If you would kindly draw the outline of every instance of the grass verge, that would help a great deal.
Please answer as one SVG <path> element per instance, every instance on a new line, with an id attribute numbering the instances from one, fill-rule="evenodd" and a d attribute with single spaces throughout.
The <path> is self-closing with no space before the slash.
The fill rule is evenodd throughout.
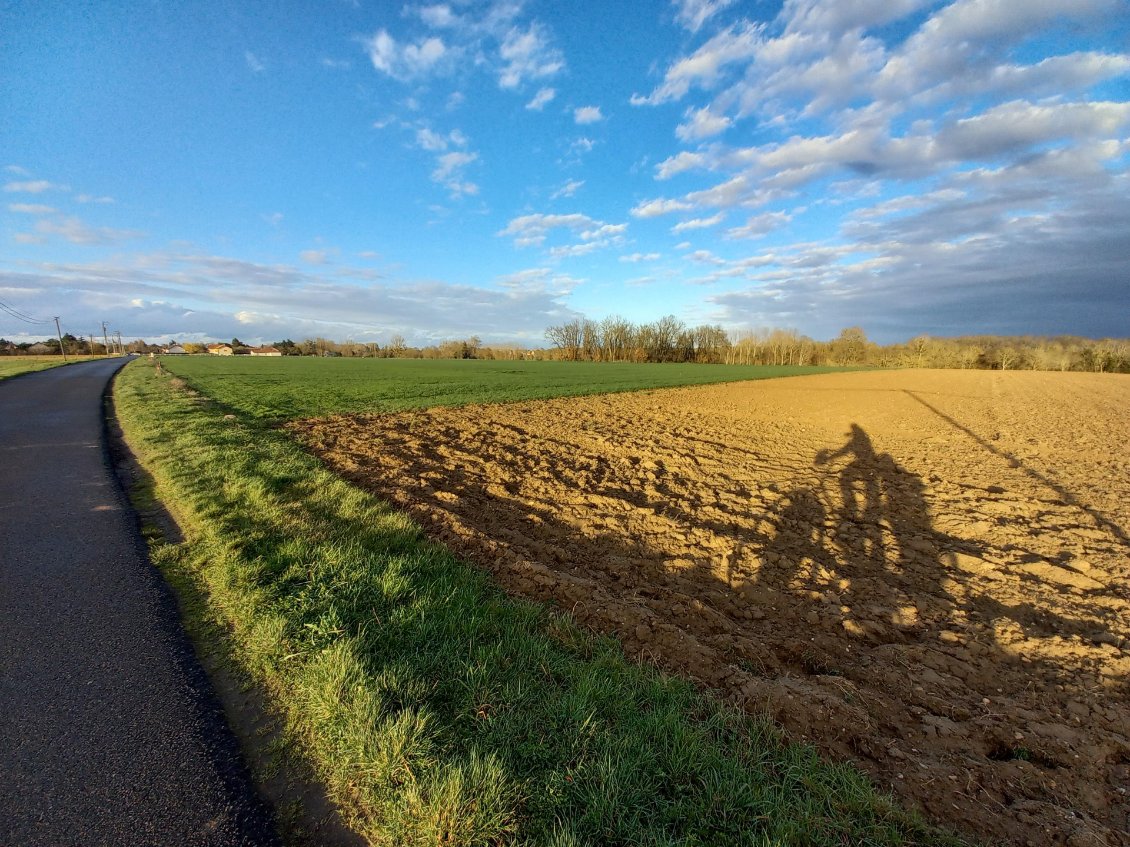
<path id="1" fill-rule="evenodd" d="M 126 438 L 185 534 L 183 541 L 154 549 L 157 564 L 192 576 L 211 615 L 229 629 L 232 660 L 269 691 L 297 743 L 354 828 L 375 845 L 566 845 L 958 844 L 879 795 L 853 768 L 824 762 L 808 747 L 786 744 L 770 723 L 742 715 L 678 680 L 626 661 L 616 642 L 594 637 L 552 609 L 506 598 L 483 574 L 425 538 L 408 518 L 329 473 L 282 434 L 181 388 L 140 361 L 122 370 L 115 384 L 115 406 Z"/>
<path id="2" fill-rule="evenodd" d="M 5 356 L 0 358 L 0 380 L 13 377 L 22 374 L 89 360 L 96 357 L 70 357 L 66 362 L 57 356 L 50 357 L 30 356 Z"/>

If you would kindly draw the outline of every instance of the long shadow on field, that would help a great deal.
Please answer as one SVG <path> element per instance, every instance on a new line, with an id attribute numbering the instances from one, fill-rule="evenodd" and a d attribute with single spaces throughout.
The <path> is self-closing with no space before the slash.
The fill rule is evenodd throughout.
<path id="1" fill-rule="evenodd" d="M 627 651 L 699 681 L 758 712 L 767 707 L 791 730 L 839 754 L 848 755 L 937 817 L 999 841 L 1041 839 L 1072 809 L 1112 825 L 1130 812 L 1125 796 L 1113 792 L 1129 762 L 1122 738 L 1125 674 L 1103 677 L 1081 659 L 1084 644 L 1113 639 L 1107 624 L 1075 607 L 1040 605 L 1018 592 L 994 592 L 1003 577 L 990 552 L 933 526 L 924 481 L 875 448 L 865 429 L 853 423 L 843 443 L 816 453 L 804 483 L 770 499 L 726 457 L 726 444 L 696 446 L 720 468 L 719 478 L 689 481 L 666 468 L 677 456 L 626 466 L 561 441 L 550 448 L 521 427 L 492 424 L 479 431 L 444 429 L 422 412 L 415 423 L 340 419 L 319 425 L 313 438 L 323 459 L 344 476 L 407 508 L 434 535 L 485 566 L 507 591 L 558 605 L 587 626 L 619 637 Z M 747 496 L 747 511 L 704 505 L 722 490 Z M 1018 803 L 1027 824 L 1008 810 Z"/>
<path id="2" fill-rule="evenodd" d="M 765 544 L 764 563 L 753 580 L 774 590 L 815 594 L 832 617 L 841 619 L 844 630 L 876 640 L 904 641 L 938 637 L 945 630 L 950 643 L 963 643 L 974 637 L 982 647 L 995 641 L 992 621 L 1003 618 L 1018 626 L 1023 636 L 1039 638 L 1050 635 L 1091 637 L 1106 630 L 1099 621 L 1073 619 L 1038 609 L 1030 603 L 1002 604 L 975 588 L 972 576 L 993 567 L 980 557 L 986 553 L 974 543 L 939 531 L 932 524 L 922 479 L 898 465 L 889 454 L 876 452 L 866 431 L 853 422 L 842 447 L 818 451 L 813 467 L 825 471 L 818 486 L 794 488 L 784 497 L 774 536 Z"/>
<path id="3" fill-rule="evenodd" d="M 971 429 L 926 401 L 914 391 L 904 390 L 904 393 L 929 410 L 954 428 L 973 439 L 977 444 L 991 454 L 1004 459 L 1034 480 L 1056 492 L 1068 504 L 1080 509 L 1090 516 L 1098 526 L 1108 532 L 1124 545 L 1130 544 L 1130 538 L 1126 530 L 1102 512 L 1087 503 L 1059 483 L 1026 464 L 1017 456 L 994 445 Z"/>

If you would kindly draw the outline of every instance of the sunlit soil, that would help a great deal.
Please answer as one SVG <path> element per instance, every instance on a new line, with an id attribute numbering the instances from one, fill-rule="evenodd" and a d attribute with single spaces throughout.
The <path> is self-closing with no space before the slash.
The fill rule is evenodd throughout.
<path id="1" fill-rule="evenodd" d="M 945 824 L 999 843 L 1127 844 L 1130 808 L 1130 377 L 1118 375 L 906 371 L 831 375 L 611 396 L 331 419 L 294 424 L 298 436 L 339 473 L 405 507 L 441 538 L 488 569 L 512 593 L 555 602 L 587 625 L 619 636 L 628 652 L 695 679 L 754 712 L 769 709 L 793 734 L 858 763 L 880 783 Z"/>

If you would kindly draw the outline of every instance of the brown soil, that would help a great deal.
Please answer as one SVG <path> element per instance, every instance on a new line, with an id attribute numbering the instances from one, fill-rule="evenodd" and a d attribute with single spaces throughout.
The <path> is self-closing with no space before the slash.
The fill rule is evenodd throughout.
<path id="1" fill-rule="evenodd" d="M 880 783 L 946 825 L 995 842 L 1085 845 L 1130 844 L 1130 379 L 1118 375 L 906 371 L 849 374 L 381 416 L 344 417 L 295 425 L 300 437 L 339 473 L 409 509 L 449 545 L 484 565 L 512 593 L 555 602 L 595 629 L 619 635 L 627 651 L 704 683 L 752 711 L 768 710 L 796 736 L 856 762 Z"/>

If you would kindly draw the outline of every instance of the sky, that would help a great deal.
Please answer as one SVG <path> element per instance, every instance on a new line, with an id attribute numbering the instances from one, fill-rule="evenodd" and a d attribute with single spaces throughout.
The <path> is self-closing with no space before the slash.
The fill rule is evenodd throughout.
<path id="1" fill-rule="evenodd" d="M 102 322 L 126 338 L 264 342 L 315 337 L 385 344 L 396 334 L 417 345 L 476 335 L 486 343 L 546 346 L 545 329 L 582 316 L 648 322 L 671 313 L 689 324 L 720 324 L 730 331 L 781 326 L 824 340 L 853 325 L 885 344 L 921 335 L 1010 334 L 1130 336 L 1130 3 L 1125 0 L 666 0 L 628 2 L 311 0 L 307 2 L 0 0 L 0 306 L 0 337 L 18 341 L 54 334 L 54 315 L 67 333 L 101 335 Z"/>

